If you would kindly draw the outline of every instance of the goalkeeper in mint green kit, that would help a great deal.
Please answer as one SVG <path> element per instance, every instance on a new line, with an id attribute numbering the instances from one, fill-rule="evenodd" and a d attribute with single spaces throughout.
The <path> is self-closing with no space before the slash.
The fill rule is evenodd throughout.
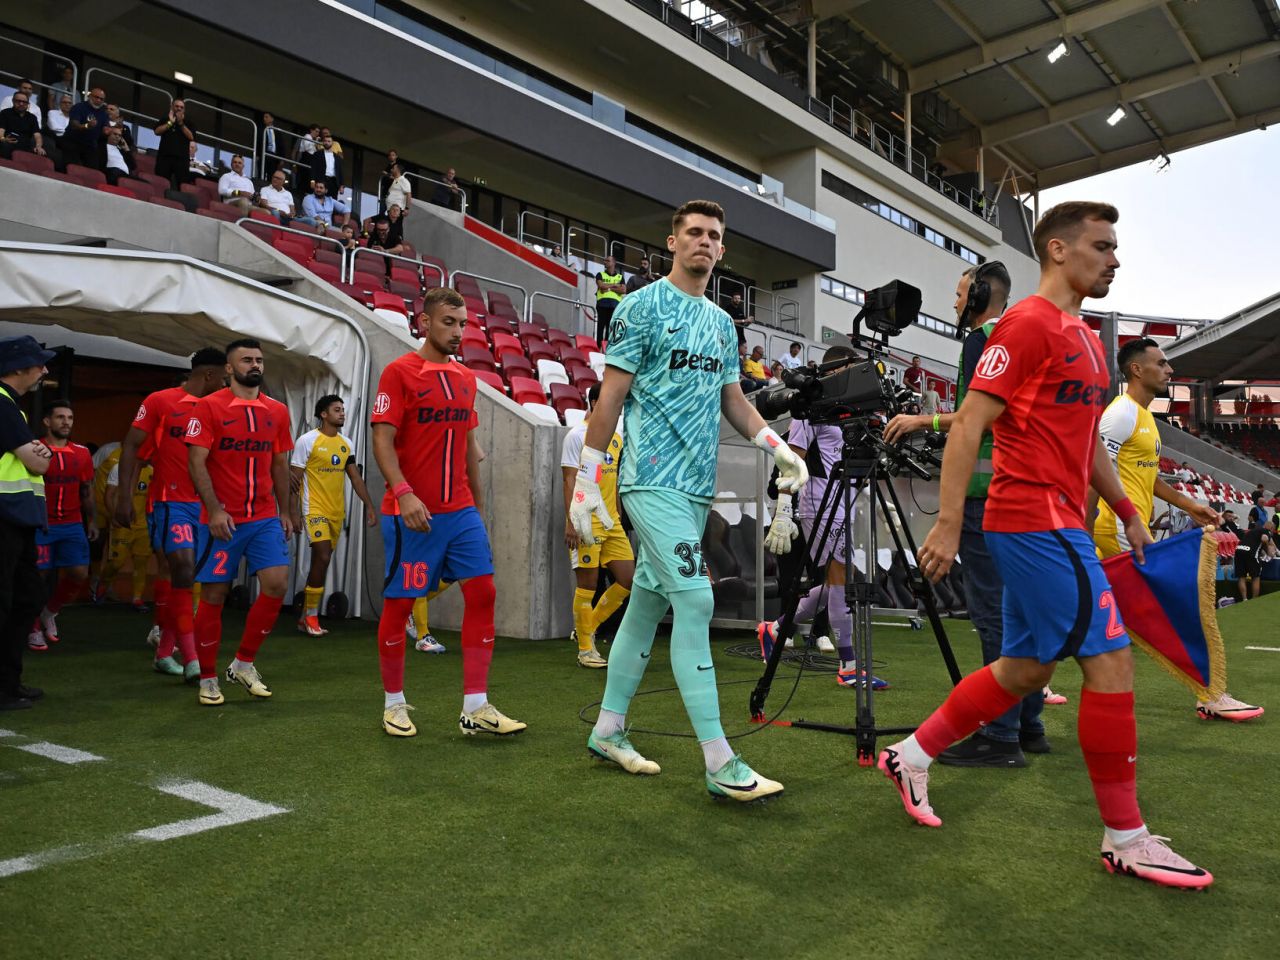
<path id="1" fill-rule="evenodd" d="M 722 729 L 708 633 L 714 602 L 700 546 L 715 487 L 720 416 L 776 459 L 780 490 L 796 494 L 808 479 L 804 464 L 764 421 L 741 393 L 736 332 L 729 315 L 703 296 L 713 269 L 723 255 L 724 211 L 711 201 L 688 201 L 675 212 L 667 244 L 674 257 L 670 275 L 625 296 L 612 315 L 601 394 L 590 419 L 570 509 L 570 520 L 584 543 L 593 543 L 592 515 L 608 529 L 613 524 L 597 484 L 606 449 L 625 404 L 625 448 L 619 481 L 622 499 L 640 542 L 629 606 L 611 648 L 603 707 L 587 743 L 590 752 L 635 774 L 658 774 L 661 768 L 638 753 L 626 737 L 626 714 L 645 671 L 659 621 L 672 609 L 671 663 L 682 698 L 705 757 L 707 790 L 715 797 L 751 802 L 782 793 L 783 785 L 755 773 L 731 748 Z"/>

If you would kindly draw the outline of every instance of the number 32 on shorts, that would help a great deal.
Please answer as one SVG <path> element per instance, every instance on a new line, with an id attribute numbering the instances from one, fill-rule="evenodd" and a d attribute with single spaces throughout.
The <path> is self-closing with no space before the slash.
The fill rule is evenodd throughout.
<path id="1" fill-rule="evenodd" d="M 707 575 L 707 570 L 701 554 L 701 543 L 695 543 L 679 542 L 674 548 L 674 553 L 681 562 L 678 572 L 683 577 L 690 578 Z"/>

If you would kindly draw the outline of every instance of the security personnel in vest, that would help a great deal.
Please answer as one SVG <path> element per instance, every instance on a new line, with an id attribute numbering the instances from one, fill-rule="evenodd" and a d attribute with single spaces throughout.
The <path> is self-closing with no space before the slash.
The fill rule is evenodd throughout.
<path id="1" fill-rule="evenodd" d="M 602 347 L 608 338 L 609 327 L 614 310 L 626 291 L 623 273 L 618 270 L 614 256 L 608 256 L 605 261 L 604 269 L 596 275 L 596 340 Z"/>
<path id="2" fill-rule="evenodd" d="M 45 365 L 54 355 L 29 336 L 0 338 L 0 710 L 26 709 L 44 694 L 42 690 L 21 684 L 23 655 L 30 626 L 45 602 L 45 588 L 37 569 L 35 531 L 46 524 L 43 476 L 51 464 L 51 450 L 31 433 L 18 401 L 26 393 L 35 390 L 47 371 Z"/>
<path id="3" fill-rule="evenodd" d="M 993 436 L 985 434 L 966 496 L 960 551 L 967 610 L 981 641 L 984 665 L 999 658 L 1002 645 L 1002 606 L 1003 584 L 984 542 L 983 526 L 986 498 L 992 476 Z M 970 737 L 939 755 L 939 762 L 960 766 L 1021 767 L 1026 764 L 1024 752 L 1048 753 L 1050 749 L 1041 718 L 1045 695 L 1039 690 Z M 957 369 L 957 409 L 963 403 L 966 383 L 970 380 L 996 321 L 1007 305 L 1011 283 L 1006 267 L 996 260 L 966 270 L 957 285 L 955 308 L 958 332 L 965 339 Z M 893 443 L 914 432 L 927 429 L 946 433 L 955 417 L 954 412 L 927 416 L 898 415 L 885 427 L 884 440 Z"/>

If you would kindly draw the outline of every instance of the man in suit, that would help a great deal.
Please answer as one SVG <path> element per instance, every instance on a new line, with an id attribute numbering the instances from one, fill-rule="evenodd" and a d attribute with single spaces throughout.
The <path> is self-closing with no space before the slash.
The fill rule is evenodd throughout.
<path id="1" fill-rule="evenodd" d="M 326 132 L 322 137 L 316 150 L 310 157 L 310 176 L 312 189 L 316 182 L 325 182 L 328 196 L 338 198 L 343 184 L 342 156 L 334 152 L 332 136 Z"/>

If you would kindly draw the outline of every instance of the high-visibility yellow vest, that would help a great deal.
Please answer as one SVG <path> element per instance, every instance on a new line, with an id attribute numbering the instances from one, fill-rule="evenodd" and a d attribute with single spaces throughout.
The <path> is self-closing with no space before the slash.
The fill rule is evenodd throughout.
<path id="1" fill-rule="evenodd" d="M 619 284 L 623 282 L 623 275 L 621 272 L 617 274 L 607 274 L 602 270 L 598 278 L 607 285 Z M 621 295 L 615 291 L 602 291 L 597 288 L 596 295 L 597 302 L 608 299 L 618 301 L 621 299 Z"/>
<path id="2" fill-rule="evenodd" d="M 0 457 L 0 518 L 14 525 L 33 528 L 45 526 L 47 520 L 44 483 L 43 477 L 30 472 L 20 459 L 12 451 L 5 451 Z M 10 402 L 17 404 L 7 390 L 0 390 L 1 394 Z M 20 410 L 25 421 L 27 415 Z"/>

